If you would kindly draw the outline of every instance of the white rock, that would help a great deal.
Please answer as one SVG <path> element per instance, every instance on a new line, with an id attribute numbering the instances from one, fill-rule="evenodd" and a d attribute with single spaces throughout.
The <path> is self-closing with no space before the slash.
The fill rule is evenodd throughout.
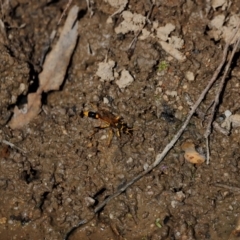
<path id="1" fill-rule="evenodd" d="M 157 29 L 159 25 L 158 21 L 153 21 L 152 26 L 153 29 Z"/>
<path id="2" fill-rule="evenodd" d="M 104 61 L 106 62 L 100 62 L 98 65 L 98 69 L 96 73 L 96 75 L 100 77 L 100 81 L 110 81 L 114 80 L 114 76 L 113 69 L 115 65 L 115 62 L 112 60 L 107 61 L 109 62 Z"/>
<path id="3" fill-rule="evenodd" d="M 100 139 L 103 140 L 107 139 L 107 136 L 106 135 L 102 135 Z"/>
<path id="4" fill-rule="evenodd" d="M 24 92 L 26 88 L 24 83 L 21 83 L 19 87 L 19 92 L 22 93 Z"/>
<path id="5" fill-rule="evenodd" d="M 122 6 L 125 6 L 128 2 L 128 0 L 103 0 L 112 6 L 113 7 L 118 8 Z"/>
<path id="6" fill-rule="evenodd" d="M 165 93 L 169 96 L 174 97 L 178 96 L 177 95 L 177 91 L 171 91 L 167 90 Z"/>
<path id="7" fill-rule="evenodd" d="M 134 79 L 128 71 L 124 69 L 125 70 L 122 70 L 120 79 L 116 81 L 116 85 L 117 84 L 119 88 L 123 89 L 130 85 L 134 80 Z"/>
<path id="8" fill-rule="evenodd" d="M 175 29 L 175 26 L 173 24 L 169 23 L 168 23 L 163 27 L 159 27 L 157 30 L 157 37 L 163 41 L 167 41 L 168 39 L 169 34 Z"/>
<path id="9" fill-rule="evenodd" d="M 140 35 L 139 39 L 141 40 L 145 40 L 146 39 L 150 36 L 150 32 L 148 30 L 144 29 L 142 31 L 142 35 Z"/>
<path id="10" fill-rule="evenodd" d="M 195 76 L 194 76 L 193 72 L 189 71 L 188 70 L 185 74 L 186 79 L 189 81 L 194 81 L 195 80 Z"/>
<path id="11" fill-rule="evenodd" d="M 135 33 L 141 30 L 145 24 L 146 21 L 146 17 L 140 14 L 133 13 L 129 11 L 124 11 L 122 14 L 122 16 L 124 20 L 115 28 L 115 32 L 118 34 L 121 33 L 125 34 L 131 31 L 135 32 Z"/>
<path id="12" fill-rule="evenodd" d="M 104 97 L 103 100 L 104 105 L 105 104 L 109 104 L 109 102 L 108 98 Z"/>
<path id="13" fill-rule="evenodd" d="M 210 21 L 211 22 L 207 25 L 212 29 L 213 28 L 218 29 L 222 28 L 223 25 L 225 20 L 225 15 L 221 14 L 216 16 Z"/>
<path id="14" fill-rule="evenodd" d="M 145 171 L 149 168 L 149 164 L 147 163 L 146 162 L 143 166 L 144 171 Z"/>
<path id="15" fill-rule="evenodd" d="M 174 36 L 173 35 L 170 39 L 169 37 L 169 44 L 173 45 L 175 47 L 173 48 L 180 49 L 182 48 L 184 44 L 184 40 L 178 37 Z"/>
<path id="16" fill-rule="evenodd" d="M 232 114 L 233 113 L 229 110 L 226 110 L 224 113 L 225 117 L 227 118 L 231 116 Z"/>
<path id="17" fill-rule="evenodd" d="M 240 36 L 240 31 L 238 31 L 238 32 L 232 40 L 232 35 L 233 33 L 236 29 L 240 21 L 240 16 L 236 14 L 232 14 L 234 15 L 230 16 L 229 20 L 227 24 L 227 26 L 223 26 L 222 29 L 223 33 L 222 35 L 226 43 L 227 42 L 230 40 L 231 40 L 231 44 L 233 44 Z"/>
<path id="18" fill-rule="evenodd" d="M 108 16 L 106 23 L 108 24 L 112 24 L 113 22 L 113 20 L 111 16 L 109 18 Z"/>

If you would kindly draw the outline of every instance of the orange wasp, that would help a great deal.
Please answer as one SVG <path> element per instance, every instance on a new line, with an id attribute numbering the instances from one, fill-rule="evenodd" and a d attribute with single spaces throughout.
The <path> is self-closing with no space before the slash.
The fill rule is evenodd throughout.
<path id="1" fill-rule="evenodd" d="M 84 116 L 95 119 L 99 119 L 104 122 L 104 125 L 97 127 L 100 128 L 111 128 L 110 131 L 108 143 L 108 147 L 110 145 L 112 138 L 113 132 L 112 134 L 112 129 L 116 129 L 117 131 L 117 136 L 120 137 L 121 135 L 121 133 L 128 134 L 132 135 L 133 129 L 129 127 L 128 126 L 123 120 L 124 119 L 119 116 L 116 116 L 110 112 L 106 110 L 102 110 L 98 112 L 87 111 L 83 111 L 80 116 Z"/>

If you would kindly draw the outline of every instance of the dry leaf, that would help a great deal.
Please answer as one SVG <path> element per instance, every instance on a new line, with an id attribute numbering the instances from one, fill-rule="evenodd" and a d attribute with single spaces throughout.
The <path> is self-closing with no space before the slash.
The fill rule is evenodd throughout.
<path id="1" fill-rule="evenodd" d="M 41 95 L 43 91 L 47 92 L 51 90 L 58 90 L 62 83 L 64 79 L 66 72 L 71 56 L 76 44 L 78 36 L 78 23 L 77 19 L 79 8 L 80 7 L 74 6 L 70 11 L 62 31 L 59 39 L 53 50 L 49 53 L 43 66 L 43 70 L 39 77 L 39 81 L 40 85 L 36 93 L 28 94 L 28 102 L 24 108 L 20 110 L 16 105 L 14 109 L 14 114 L 12 118 L 9 123 L 9 126 L 13 129 L 18 129 L 29 123 L 32 119 L 38 115 L 41 109 Z"/>
<path id="2" fill-rule="evenodd" d="M 38 115 L 41 109 L 41 93 L 37 93 L 32 93 L 28 94 L 28 98 L 27 96 L 28 101 L 27 105 L 22 109 L 19 109 L 16 105 L 14 109 L 14 114 L 8 125 L 13 129 L 17 129 L 21 128 L 25 125 L 29 123 L 34 117 Z"/>
<path id="3" fill-rule="evenodd" d="M 47 57 L 44 63 L 43 67 L 43 71 L 39 74 L 40 89 L 45 92 L 53 90 L 58 90 L 62 83 L 64 79 L 68 65 L 77 41 L 78 35 L 78 23 L 77 19 L 79 7 L 75 6 L 71 8 L 64 26 L 59 39 L 57 43 Z"/>
<path id="4" fill-rule="evenodd" d="M 198 153 L 195 149 L 195 147 L 193 143 L 191 142 L 184 142 L 181 146 L 182 150 L 185 151 L 184 158 L 189 162 L 195 164 L 201 164 L 205 161 L 205 157 Z"/>

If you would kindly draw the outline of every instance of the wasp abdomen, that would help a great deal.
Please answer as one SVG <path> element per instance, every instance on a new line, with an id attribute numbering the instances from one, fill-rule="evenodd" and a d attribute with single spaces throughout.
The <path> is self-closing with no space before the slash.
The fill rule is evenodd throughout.
<path id="1" fill-rule="evenodd" d="M 83 115 L 88 117 L 91 118 L 95 119 L 99 119 L 99 114 L 95 112 L 88 111 L 84 111 L 83 114 Z"/>

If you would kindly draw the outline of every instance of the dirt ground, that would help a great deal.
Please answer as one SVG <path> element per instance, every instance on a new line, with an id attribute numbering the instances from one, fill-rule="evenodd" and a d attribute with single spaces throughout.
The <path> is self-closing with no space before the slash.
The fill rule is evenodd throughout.
<path id="1" fill-rule="evenodd" d="M 195 102 L 211 78 L 221 61 L 226 39 L 221 31 L 225 27 L 229 29 L 231 16 L 239 16 L 240 5 L 238 0 L 229 1 L 171 0 L 156 1 L 153 7 L 150 0 L 128 0 L 122 9 L 109 1 L 72 1 L 70 8 L 76 4 L 79 8 L 79 38 L 68 66 L 64 81 L 59 91 L 51 91 L 42 95 L 42 111 L 27 125 L 19 129 L 11 129 L 8 124 L 13 114 L 14 107 L 23 108 L 27 101 L 27 94 L 37 91 L 39 74 L 42 70 L 46 51 L 52 31 L 57 30 L 57 38 L 65 21 L 69 8 L 58 26 L 58 22 L 69 1 L 63 0 L 49 1 L 2 0 L 0 8 L 1 29 L 0 46 L 0 125 L 0 239 L 56 239 L 85 240 L 106 239 L 150 240 L 175 239 L 179 240 L 200 239 L 238 239 L 239 233 L 240 193 L 240 146 L 239 127 L 231 128 L 228 136 L 214 129 L 210 137 L 210 164 L 195 165 L 185 160 L 181 146 L 183 142 L 191 140 L 201 154 L 206 155 L 206 147 L 204 135 L 208 121 L 209 109 L 215 97 L 219 82 L 215 84 L 199 107 L 206 115 L 204 120 L 196 113 L 175 146 L 157 167 L 118 196 L 114 198 L 97 214 L 93 213 L 94 208 L 153 163 L 157 154 L 161 152 L 180 128 L 190 109 L 187 96 Z M 216 122 L 222 124 L 224 111 L 229 110 L 234 114 L 239 114 L 240 92 L 240 61 L 238 53 L 233 61 L 215 118 Z M 103 119 L 107 111 L 123 118 L 119 122 L 119 128 L 107 127 L 106 123 L 114 119 L 103 121 L 82 116 L 83 111 L 98 112 Z M 145 19 L 132 26 L 133 19 L 123 25 L 125 13 Z M 222 26 L 215 27 L 216 16 L 225 16 Z M 84 220 L 93 218 L 89 222 L 80 226 L 66 236 L 69 231 Z M 173 47 L 174 54 L 163 49 L 166 42 Z M 119 13 L 109 17 L 119 9 Z M 129 29 L 121 30 L 121 26 Z"/>

